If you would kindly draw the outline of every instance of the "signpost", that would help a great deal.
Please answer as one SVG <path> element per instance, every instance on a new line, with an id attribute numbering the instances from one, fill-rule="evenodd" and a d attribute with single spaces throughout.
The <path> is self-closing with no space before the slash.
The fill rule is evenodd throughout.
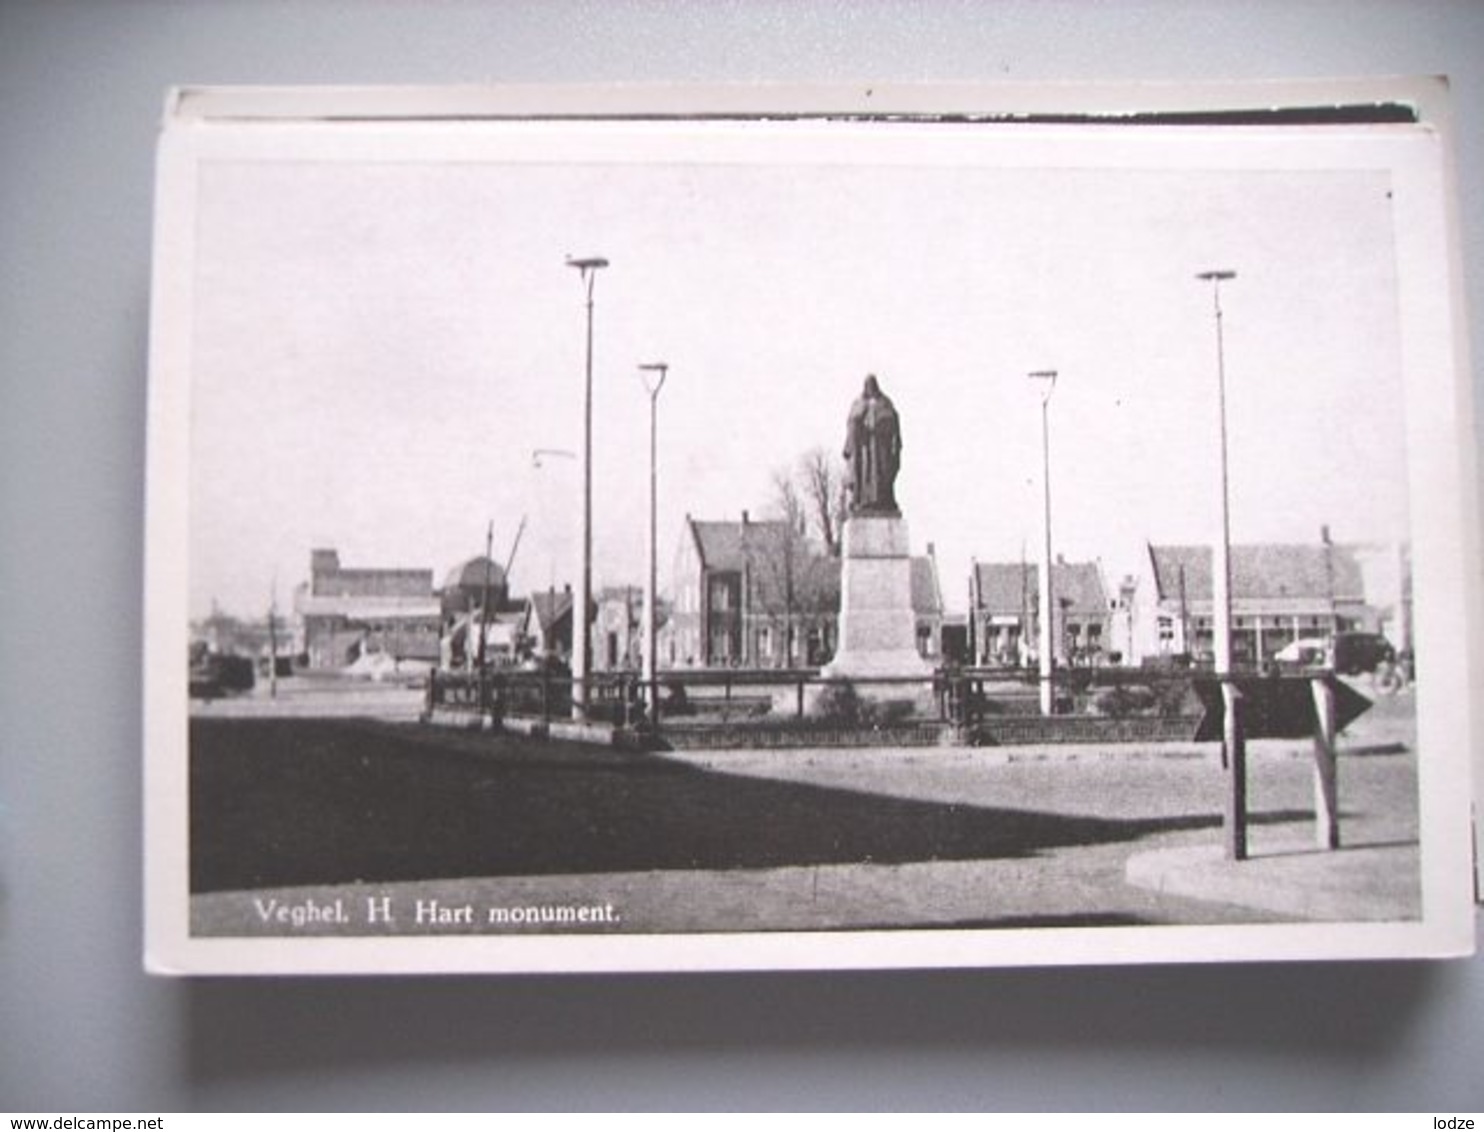
<path id="1" fill-rule="evenodd" d="M 1329 672 L 1310 675 L 1237 678 L 1196 678 L 1193 689 L 1206 711 L 1195 737 L 1197 741 L 1211 742 L 1222 738 L 1226 731 L 1224 685 L 1230 687 L 1241 704 L 1239 723 L 1239 742 L 1249 738 L 1314 738 L 1316 843 L 1321 850 L 1340 847 L 1336 738 L 1339 732 L 1372 706 L 1371 701 Z M 1245 809 L 1245 790 L 1232 803 Z M 1245 813 L 1229 815 L 1245 826 Z"/>

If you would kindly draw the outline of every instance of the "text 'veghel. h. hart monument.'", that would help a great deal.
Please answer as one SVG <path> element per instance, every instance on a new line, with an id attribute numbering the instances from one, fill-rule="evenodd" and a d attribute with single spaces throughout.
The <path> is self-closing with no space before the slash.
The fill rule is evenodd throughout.
<path id="1" fill-rule="evenodd" d="M 850 507 L 844 529 L 839 644 L 835 659 L 822 672 L 829 678 L 920 677 L 932 671 L 917 651 L 912 601 L 910 545 L 907 524 L 895 499 L 895 484 L 902 446 L 900 419 L 892 401 L 881 390 L 875 375 L 869 375 L 849 414 L 844 454 L 849 467 Z"/>

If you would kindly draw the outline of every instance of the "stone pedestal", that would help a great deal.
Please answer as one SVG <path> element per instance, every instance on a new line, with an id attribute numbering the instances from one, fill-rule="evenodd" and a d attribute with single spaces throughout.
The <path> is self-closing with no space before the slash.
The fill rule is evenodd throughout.
<path id="1" fill-rule="evenodd" d="M 911 564 L 907 523 L 899 516 L 855 515 L 846 520 L 843 535 L 841 597 L 838 644 L 834 660 L 821 671 L 826 678 L 857 681 L 878 678 L 931 676 L 934 667 L 918 655 L 912 599 Z"/>

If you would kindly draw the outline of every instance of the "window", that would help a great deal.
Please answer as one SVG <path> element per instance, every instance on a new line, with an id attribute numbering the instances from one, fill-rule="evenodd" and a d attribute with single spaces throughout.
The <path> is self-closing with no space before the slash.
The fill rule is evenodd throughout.
<path id="1" fill-rule="evenodd" d="M 919 655 L 925 658 L 933 656 L 931 627 L 926 624 L 917 624 L 916 629 L 917 644 Z"/>

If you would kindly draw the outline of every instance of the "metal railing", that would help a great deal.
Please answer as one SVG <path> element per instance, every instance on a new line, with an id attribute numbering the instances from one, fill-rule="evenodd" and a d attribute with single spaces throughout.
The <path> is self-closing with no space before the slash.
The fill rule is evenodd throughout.
<path id="1" fill-rule="evenodd" d="M 628 670 L 589 675 L 589 721 L 656 730 L 667 721 L 696 725 L 766 719 L 775 722 L 850 717 L 854 701 L 873 706 L 861 712 L 862 721 L 928 722 L 967 727 L 1039 714 L 1039 675 L 1034 669 L 997 666 L 941 667 L 928 676 L 831 678 L 812 668 L 687 668 L 664 670 L 656 675 L 657 712 L 650 712 L 648 691 L 639 673 Z M 1177 718 L 1199 709 L 1192 694 L 1197 682 L 1215 678 L 1203 667 L 1060 667 L 1052 673 L 1054 716 Z M 428 684 L 427 708 L 549 720 L 572 717 L 573 678 L 565 673 L 494 668 L 482 673 L 435 671 Z M 1308 678 L 1325 673 L 1325 669 L 1303 669 L 1264 678 Z M 1260 678 L 1259 672 L 1243 673 L 1242 679 Z"/>

